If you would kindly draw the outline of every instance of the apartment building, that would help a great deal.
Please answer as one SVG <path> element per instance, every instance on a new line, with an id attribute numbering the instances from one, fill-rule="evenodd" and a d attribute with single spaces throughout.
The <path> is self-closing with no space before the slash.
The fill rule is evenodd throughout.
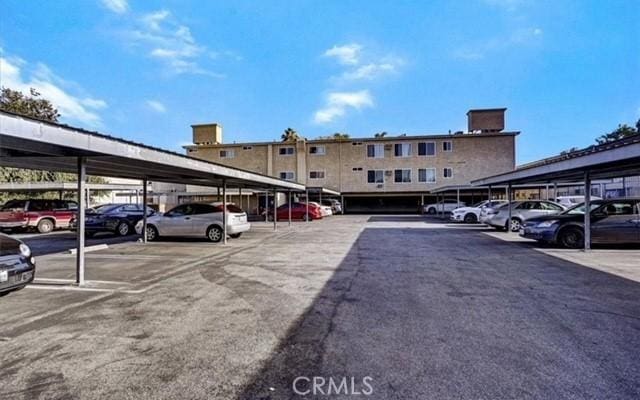
<path id="1" fill-rule="evenodd" d="M 222 127 L 218 124 L 193 125 L 193 145 L 184 146 L 188 155 L 194 157 L 293 181 L 316 187 L 322 187 L 341 192 L 349 211 L 369 211 L 380 209 L 391 211 L 415 210 L 424 196 L 430 197 L 429 191 L 439 186 L 465 184 L 474 179 L 512 170 L 515 166 L 515 139 L 519 132 L 504 131 L 506 108 L 494 109 L 471 110 L 467 113 L 468 121 L 468 131 L 433 135 L 410 135 L 361 138 L 300 140 L 288 142 L 269 142 L 224 144 L 222 138 Z"/>

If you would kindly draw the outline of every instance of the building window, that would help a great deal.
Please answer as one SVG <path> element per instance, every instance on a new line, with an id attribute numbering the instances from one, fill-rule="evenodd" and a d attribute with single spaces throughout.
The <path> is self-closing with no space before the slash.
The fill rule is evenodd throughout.
<path id="1" fill-rule="evenodd" d="M 453 172 L 452 168 L 444 168 L 443 170 L 443 174 L 444 178 L 452 178 L 453 176 Z"/>
<path id="2" fill-rule="evenodd" d="M 411 181 L 411 169 L 396 169 L 394 172 L 394 182 L 397 183 L 410 183 Z"/>
<path id="3" fill-rule="evenodd" d="M 368 170 L 367 178 L 367 182 L 376 184 L 377 183 L 384 183 L 384 170 Z"/>
<path id="4" fill-rule="evenodd" d="M 251 146 L 243 146 L 243 150 L 252 150 L 253 147 Z"/>
<path id="5" fill-rule="evenodd" d="M 325 171 L 310 171 L 309 176 L 310 179 L 324 179 L 325 177 Z"/>
<path id="6" fill-rule="evenodd" d="M 357 146 L 364 144 L 361 142 L 352 142 L 352 145 Z"/>
<path id="7" fill-rule="evenodd" d="M 279 155 L 293 155 L 295 151 L 294 147 L 283 147 L 279 148 Z"/>
<path id="8" fill-rule="evenodd" d="M 325 155 L 325 146 L 323 145 L 320 145 L 316 146 L 310 146 L 309 150 L 309 154 L 320 155 Z"/>
<path id="9" fill-rule="evenodd" d="M 435 142 L 422 142 L 418 143 L 418 155 L 421 156 L 435 156 L 436 152 L 436 147 Z"/>
<path id="10" fill-rule="evenodd" d="M 436 169 L 434 168 L 420 168 L 422 169 L 418 169 L 418 182 L 425 183 L 435 183 L 436 181 Z"/>
<path id="11" fill-rule="evenodd" d="M 279 173 L 280 179 L 287 180 L 294 180 L 295 178 L 295 173 L 290 171 L 284 171 Z"/>
<path id="12" fill-rule="evenodd" d="M 234 158 L 235 156 L 235 151 L 233 150 L 220 150 L 220 158 Z"/>
<path id="13" fill-rule="evenodd" d="M 384 158 L 384 145 L 380 144 L 369 144 L 371 145 L 367 145 L 367 157 L 374 158 Z"/>
<path id="14" fill-rule="evenodd" d="M 451 141 L 446 141 L 442 142 L 442 148 L 444 152 L 450 152 L 453 150 L 453 146 Z"/>
<path id="15" fill-rule="evenodd" d="M 411 156 L 411 143 L 400 143 L 394 145 L 394 153 L 396 157 L 407 157 Z"/>
<path id="16" fill-rule="evenodd" d="M 352 168 L 352 171 L 363 171 L 363 168 L 361 167 L 356 167 Z"/>

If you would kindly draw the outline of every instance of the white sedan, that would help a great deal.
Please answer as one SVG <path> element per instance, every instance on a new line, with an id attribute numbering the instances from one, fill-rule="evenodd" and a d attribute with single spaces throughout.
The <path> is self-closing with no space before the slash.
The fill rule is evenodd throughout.
<path id="1" fill-rule="evenodd" d="M 453 200 L 446 199 L 440 202 L 431 204 L 427 204 L 423 206 L 423 213 L 430 214 L 435 214 L 439 212 L 450 212 L 459 207 L 465 207 L 466 203 Z"/>
<path id="2" fill-rule="evenodd" d="M 464 207 L 460 207 L 453 210 L 450 218 L 452 221 L 470 223 L 476 223 L 480 221 L 480 215 L 483 208 L 488 207 L 496 207 L 507 202 L 504 200 L 486 200 L 472 206 Z"/>
<path id="3" fill-rule="evenodd" d="M 177 206 L 165 213 L 152 216 L 147 219 L 147 240 L 151 241 L 155 240 L 160 236 L 178 236 L 205 237 L 213 242 L 220 242 L 223 238 L 223 209 L 221 203 L 188 203 Z M 247 220 L 247 216 L 245 212 L 233 204 L 227 204 L 227 234 L 233 238 L 237 238 L 250 229 L 250 224 Z M 142 234 L 142 220 L 135 226 L 138 234 Z"/>

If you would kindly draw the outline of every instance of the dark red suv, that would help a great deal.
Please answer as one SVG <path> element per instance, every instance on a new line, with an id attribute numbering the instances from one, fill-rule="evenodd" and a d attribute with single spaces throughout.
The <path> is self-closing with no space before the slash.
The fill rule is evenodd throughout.
<path id="1" fill-rule="evenodd" d="M 70 220 L 74 217 L 77 210 L 77 205 L 76 201 L 60 200 L 32 199 L 26 200 L 11 200 L 4 204 L 0 209 L 0 229 L 36 229 L 41 233 L 47 233 L 57 228 L 68 228 Z"/>

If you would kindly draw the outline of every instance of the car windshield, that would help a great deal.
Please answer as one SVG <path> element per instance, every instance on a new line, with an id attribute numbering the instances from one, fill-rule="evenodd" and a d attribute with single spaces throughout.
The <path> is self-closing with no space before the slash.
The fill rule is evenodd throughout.
<path id="1" fill-rule="evenodd" d="M 1 211 L 6 211 L 20 209 L 24 210 L 26 206 L 26 201 L 24 200 L 13 200 L 9 201 L 0 208 Z"/>
<path id="2" fill-rule="evenodd" d="M 585 210 L 585 203 L 581 203 L 579 204 L 574 206 L 563 212 L 562 214 L 569 215 L 584 214 Z M 603 203 L 600 202 L 594 202 L 590 204 L 590 211 L 592 211 L 598 207 Z"/>
<path id="3" fill-rule="evenodd" d="M 484 205 L 485 205 L 486 201 L 482 201 L 480 202 L 473 205 L 472 204 L 472 208 L 478 208 Z"/>

